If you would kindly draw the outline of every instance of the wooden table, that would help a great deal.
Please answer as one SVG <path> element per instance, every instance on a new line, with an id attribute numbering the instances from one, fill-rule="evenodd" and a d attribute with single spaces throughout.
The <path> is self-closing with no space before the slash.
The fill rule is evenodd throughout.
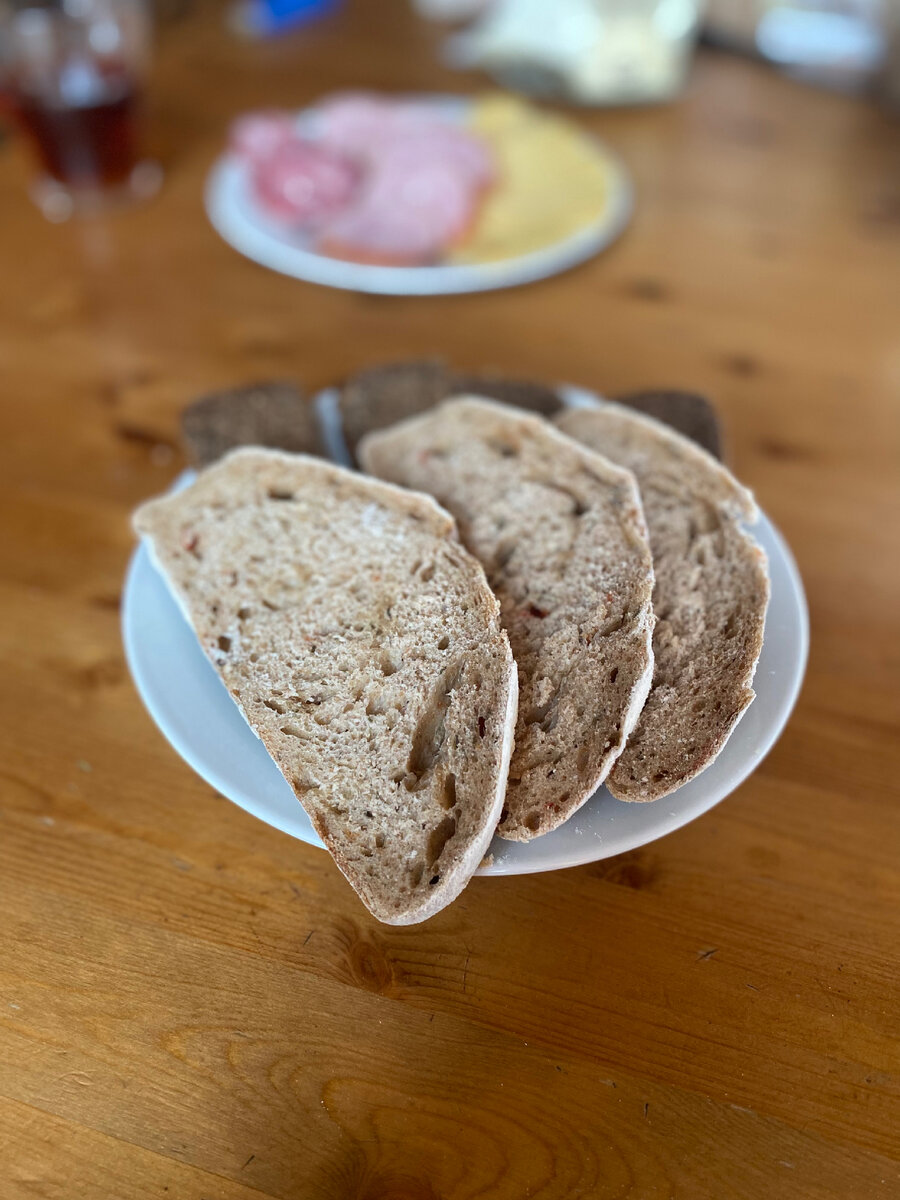
<path id="1" fill-rule="evenodd" d="M 398 4 L 358 4 L 339 19 L 273 45 L 243 45 L 225 34 L 214 5 L 163 31 L 155 90 L 169 178 L 158 201 L 102 222 L 51 228 L 28 205 L 21 149 L 0 148 L 0 597 L 0 1196 L 5 1200 L 253 1200 L 460 1200 L 480 1197 L 852 1200 L 900 1196 L 899 941 L 898 442 L 900 438 L 900 194 L 898 126 L 867 104 L 804 89 L 740 59 L 701 56 L 684 101 L 658 110 L 578 114 L 621 152 L 637 179 L 639 210 L 629 234 L 603 258 L 552 281 L 502 294 L 423 301 L 355 296 L 284 280 L 243 260 L 215 237 L 201 213 L 201 185 L 230 115 L 249 105 L 303 103 L 325 89 L 353 83 L 400 88 L 476 86 L 436 67 L 434 35 Z M 792 543 L 809 592 L 813 647 L 803 699 L 779 745 L 741 790 L 701 821 L 634 854 L 553 875 L 475 880 L 458 903 L 420 928 L 390 929 L 370 919 L 325 854 L 269 829 L 217 795 L 180 761 L 146 716 L 123 665 L 118 610 L 133 505 L 166 487 L 181 463 L 175 440 L 178 409 L 203 388 L 279 374 L 320 386 L 373 359 L 440 351 L 466 367 L 489 366 L 611 390 L 678 384 L 714 395 L 726 420 L 732 462 Z"/>

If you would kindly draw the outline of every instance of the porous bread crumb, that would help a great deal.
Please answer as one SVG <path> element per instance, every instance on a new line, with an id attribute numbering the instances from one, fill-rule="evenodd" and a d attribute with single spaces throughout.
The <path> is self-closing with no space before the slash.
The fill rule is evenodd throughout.
<path id="1" fill-rule="evenodd" d="M 503 801 L 516 708 L 516 672 L 497 606 L 480 566 L 456 540 L 452 518 L 431 500 L 308 457 L 261 450 L 237 450 L 201 474 L 191 487 L 143 505 L 134 518 L 223 681 L 287 779 L 336 862 L 376 918 L 402 925 L 428 918 L 459 895 L 489 845 Z"/>

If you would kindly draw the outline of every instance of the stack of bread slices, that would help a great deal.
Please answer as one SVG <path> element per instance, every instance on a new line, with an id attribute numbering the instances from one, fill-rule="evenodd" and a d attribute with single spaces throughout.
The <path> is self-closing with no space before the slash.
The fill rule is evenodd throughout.
<path id="1" fill-rule="evenodd" d="M 566 821 L 603 783 L 620 800 L 653 801 L 681 786 L 714 761 L 750 701 L 769 592 L 764 552 L 743 527 L 757 518 L 753 498 L 709 452 L 649 416 L 614 402 L 555 412 L 539 389 L 526 412 L 510 387 L 496 400 L 473 395 L 443 397 L 439 387 L 410 398 L 386 389 L 396 424 L 374 417 L 361 429 L 357 404 L 353 443 L 359 472 L 297 450 L 289 396 L 276 389 L 273 417 L 265 392 L 209 398 L 185 414 L 187 439 L 204 466 L 193 485 L 142 505 L 133 522 L 237 705 L 284 775 L 340 869 L 378 920 L 401 925 L 426 919 L 454 900 L 477 869 L 495 833 L 520 842 L 545 835 Z"/>

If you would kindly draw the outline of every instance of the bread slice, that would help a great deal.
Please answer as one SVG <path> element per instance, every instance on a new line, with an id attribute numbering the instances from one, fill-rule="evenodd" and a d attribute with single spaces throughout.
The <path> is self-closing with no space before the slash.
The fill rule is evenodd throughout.
<path id="1" fill-rule="evenodd" d="M 668 389 L 632 392 L 613 398 L 617 402 L 663 423 L 696 443 L 719 460 L 723 459 L 721 426 L 716 410 L 707 398 L 697 393 Z"/>
<path id="2" fill-rule="evenodd" d="M 287 779 L 335 861 L 373 914 L 385 923 L 408 924 L 426 919 L 456 898 L 488 848 L 502 806 L 515 721 L 517 690 L 515 664 L 482 568 L 456 540 L 452 519 L 429 497 L 409 493 L 309 457 L 246 448 L 234 452 L 202 473 L 190 488 L 144 504 L 133 519 L 236 703 Z"/>
<path id="3" fill-rule="evenodd" d="M 204 396 L 187 407 L 182 414 L 182 433 L 191 461 L 198 466 L 207 466 L 235 447 L 246 445 L 264 446 L 325 456 L 327 452 L 312 399 L 305 397 L 294 384 L 286 381 L 270 381 L 241 387 Z"/>
<path id="4" fill-rule="evenodd" d="M 758 518 L 753 496 L 701 448 L 651 419 L 606 402 L 596 409 L 569 410 L 557 418 L 559 428 L 634 472 L 640 486 L 656 574 L 654 604 L 657 620 L 654 638 L 655 671 L 652 689 L 637 726 L 606 784 L 620 800 L 657 800 L 697 775 L 716 758 L 754 695 L 751 683 L 761 649 L 769 588 L 766 555 L 740 524 Z"/>
<path id="5" fill-rule="evenodd" d="M 453 371 L 442 360 L 422 360 L 379 365 L 359 372 L 345 383 L 339 402 L 345 440 L 350 453 L 355 457 L 358 443 L 366 433 L 383 428 L 433 407 L 445 399 L 461 394 L 475 394 L 547 415 L 555 413 L 562 405 L 558 392 L 545 384 L 493 374 L 472 374 Z"/>
<path id="6" fill-rule="evenodd" d="M 637 719 L 652 679 L 652 567 L 645 526 L 634 476 L 565 437 L 539 418 L 479 398 L 460 398 L 382 432 L 370 434 L 359 446 L 364 467 L 386 479 L 431 492 L 456 517 L 464 544 L 482 561 L 501 605 L 501 613 L 519 670 L 521 700 L 505 807 L 498 832 L 511 840 L 527 840 L 560 826 L 602 783 Z"/>

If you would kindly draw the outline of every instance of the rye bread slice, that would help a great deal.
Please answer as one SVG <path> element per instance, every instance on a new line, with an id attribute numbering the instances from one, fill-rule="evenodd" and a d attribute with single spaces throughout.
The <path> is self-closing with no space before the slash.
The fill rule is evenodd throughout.
<path id="1" fill-rule="evenodd" d="M 358 442 L 370 431 L 382 428 L 432 407 L 453 393 L 452 373 L 445 363 L 439 360 L 422 360 L 377 365 L 358 372 L 344 384 L 339 400 L 339 408 L 346 445 L 355 459 Z"/>
<path id="2" fill-rule="evenodd" d="M 187 407 L 182 414 L 182 433 L 191 461 L 200 468 L 216 461 L 233 448 L 249 445 L 277 448 L 290 452 L 327 456 L 313 400 L 305 396 L 293 383 L 286 381 L 268 381 L 219 392 L 202 397 Z"/>
<path id="3" fill-rule="evenodd" d="M 610 791 L 621 800 L 658 800 L 700 773 L 718 755 L 754 695 L 751 685 L 762 644 L 769 589 L 766 555 L 740 523 L 756 521 L 758 513 L 752 495 L 719 463 L 693 443 L 656 422 L 611 402 L 594 409 L 570 410 L 555 419 L 562 430 L 631 470 L 638 480 L 649 531 L 656 577 L 654 604 L 657 621 L 653 642 L 655 659 L 654 683 L 636 728 L 606 783 Z"/>
<path id="4" fill-rule="evenodd" d="M 462 541 L 484 565 L 497 597 L 519 670 L 521 700 L 506 800 L 498 833 L 511 840 L 527 840 L 560 826 L 602 783 L 636 722 L 652 676 L 652 562 L 634 476 L 562 435 L 539 418 L 479 398 L 460 398 L 363 440 L 359 451 L 363 467 L 384 478 L 432 493 L 457 519 Z"/>
<path id="5" fill-rule="evenodd" d="M 367 433 L 390 426 L 404 419 L 426 411 L 451 396 L 464 394 L 477 395 L 546 415 L 554 414 L 563 405 L 555 389 L 538 382 L 517 379 L 493 373 L 469 373 L 452 371 L 442 360 L 421 360 L 378 365 L 359 372 L 344 384 L 339 403 L 345 441 L 350 452 L 355 458 L 358 443 Z"/>
<path id="6" fill-rule="evenodd" d="M 470 395 L 491 399 L 521 409 L 549 417 L 562 409 L 563 403 L 556 389 L 543 383 L 490 373 L 457 373 L 453 380 L 452 395 Z"/>
<path id="7" fill-rule="evenodd" d="M 189 489 L 146 503 L 133 519 L 230 693 L 284 775 L 342 871 L 378 920 L 403 925 L 426 919 L 456 898 L 488 848 L 502 806 L 516 712 L 516 672 L 496 602 L 480 566 L 456 540 L 453 520 L 430 498 L 395 488 L 313 458 L 243 448 L 206 470 Z"/>
<path id="8" fill-rule="evenodd" d="M 612 398 L 619 403 L 660 421 L 696 443 L 719 460 L 723 459 L 721 425 L 715 408 L 707 398 L 697 393 L 672 389 L 633 392 Z"/>

